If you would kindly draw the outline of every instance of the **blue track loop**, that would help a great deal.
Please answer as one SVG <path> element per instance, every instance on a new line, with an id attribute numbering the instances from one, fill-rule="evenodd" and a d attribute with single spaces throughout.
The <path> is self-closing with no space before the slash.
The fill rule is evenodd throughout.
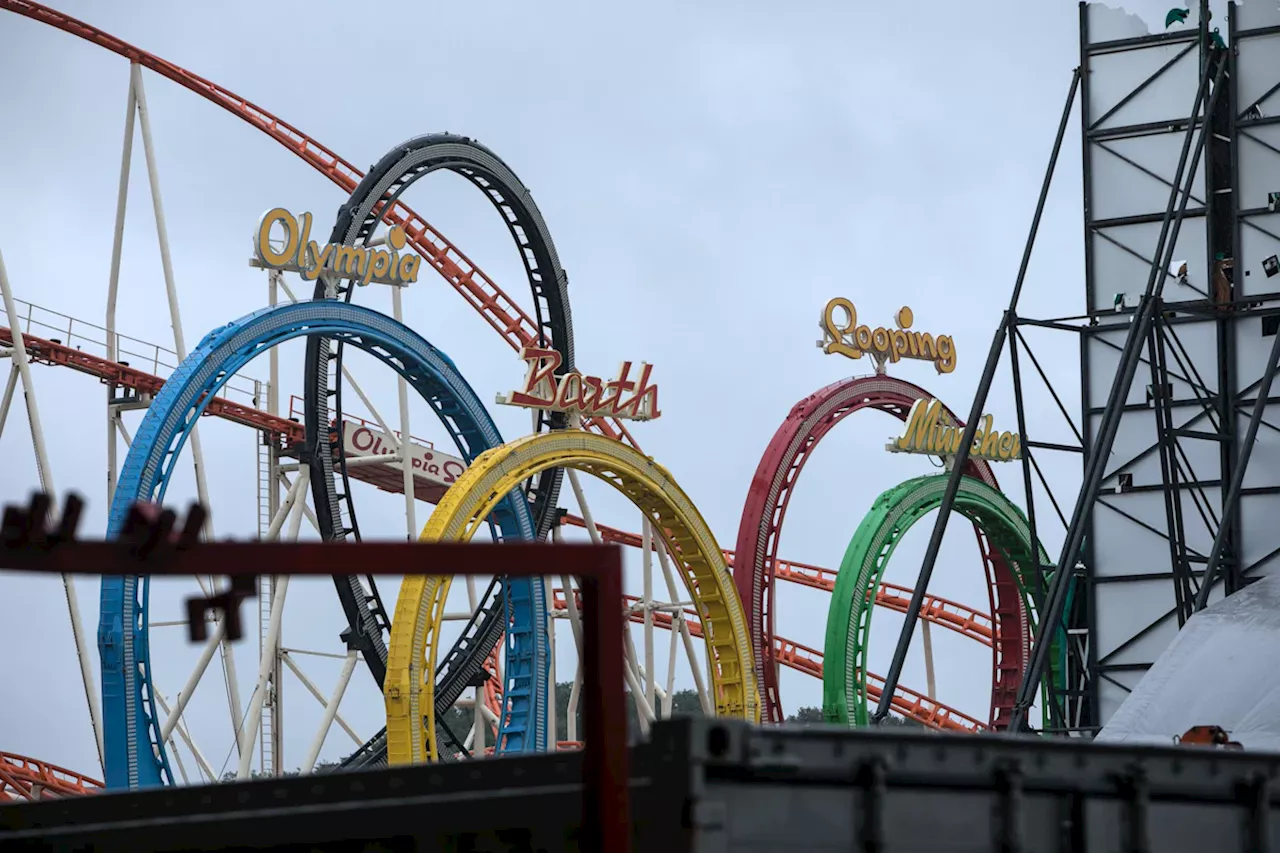
<path id="1" fill-rule="evenodd" d="M 402 375 L 435 410 L 467 462 L 504 441 L 484 406 L 450 359 L 410 329 L 377 312 L 344 302 L 321 300 L 263 309 L 208 333 L 165 383 L 143 418 L 122 469 L 109 514 L 108 539 L 118 535 L 135 500 L 161 502 L 182 448 L 209 400 L 245 364 L 272 347 L 298 337 L 320 334 L 366 351 Z M 107 788 L 132 788 L 174 784 L 167 753 L 159 738 L 161 725 L 153 697 L 149 648 L 148 577 L 104 577 L 98 635 L 102 671 L 105 748 L 105 780 Z M 513 579 L 506 582 L 511 621 L 507 643 L 508 659 L 505 695 L 508 700 L 498 737 L 506 752 L 528 751 L 543 746 L 525 735 L 536 721 L 537 689 L 534 626 L 546 622 L 543 580 Z M 496 538 L 533 539 L 535 530 L 527 500 L 507 498 L 490 517 Z"/>

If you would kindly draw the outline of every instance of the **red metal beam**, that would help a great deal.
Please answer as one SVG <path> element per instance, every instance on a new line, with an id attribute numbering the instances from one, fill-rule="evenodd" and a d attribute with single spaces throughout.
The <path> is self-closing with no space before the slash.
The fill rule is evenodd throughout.
<path id="1" fill-rule="evenodd" d="M 187 520 L 190 543 L 179 547 L 162 534 L 155 506 L 132 511 L 123 539 L 115 541 L 62 541 L 45 533 L 43 517 L 34 521 L 28 508 L 6 506 L 0 536 L 0 564 L 9 570 L 66 574 L 224 576 L 253 584 L 253 578 L 269 574 L 342 575 L 357 571 L 379 574 L 423 574 L 537 576 L 552 572 L 578 576 L 584 603 L 585 748 L 581 849 L 625 853 L 632 849 L 625 697 L 623 686 L 623 617 L 617 603 L 622 597 L 622 554 L 616 546 L 514 542 L 501 544 L 394 542 L 350 544 L 303 542 L 293 543 L 195 542 L 202 511 Z M 206 614 L 198 600 L 188 601 L 188 615 L 195 619 L 192 627 L 203 627 Z M 70 518 L 78 517 L 80 503 L 75 498 L 61 502 Z"/>
<path id="2" fill-rule="evenodd" d="M 154 397 L 164 385 L 165 379 L 117 362 L 113 362 L 55 342 L 23 333 L 24 346 L 31 362 L 66 367 L 98 378 L 103 384 L 125 388 Z M 221 418 L 256 429 L 286 446 L 304 439 L 304 428 L 302 424 L 220 397 L 214 397 L 205 409 L 205 415 Z M 0 344 L 12 348 L 14 344 L 11 330 L 0 326 Z"/>
<path id="3" fill-rule="evenodd" d="M 991 647 L 993 643 L 993 630 L 990 616 L 960 603 L 934 596 L 927 596 L 921 612 L 921 618 Z M 774 569 L 777 578 L 831 593 L 834 589 L 836 572 L 824 568 L 791 561 L 777 560 Z M 898 612 L 906 612 L 911 593 L 910 588 L 883 582 L 876 593 L 874 604 Z M 641 535 L 598 524 L 597 528 L 603 541 L 639 548 L 642 544 Z M 578 527 L 585 527 L 584 519 L 571 515 L 564 515 L 561 524 Z M 723 553 L 729 569 L 734 566 L 735 553 L 725 549 Z"/>
<path id="4" fill-rule="evenodd" d="M 104 786 L 102 782 L 84 775 L 43 761 L 12 753 L 0 752 L 0 802 L 18 800 L 31 801 L 100 792 Z"/>
<path id="5" fill-rule="evenodd" d="M 988 725 L 962 712 L 903 685 L 898 684 L 891 707 L 901 716 L 937 730 L 971 734 L 989 730 Z M 823 652 L 779 636 L 774 639 L 776 656 L 779 663 L 802 673 L 821 680 L 823 676 Z M 878 702 L 883 690 L 883 677 L 868 671 L 867 676 L 868 699 Z M 702 628 L 696 611 L 685 607 L 686 620 L 691 636 L 702 638 Z M 666 630 L 674 630 L 672 613 L 656 610 L 653 614 L 654 626 Z M 554 589 L 553 606 L 559 610 L 567 607 L 562 587 Z M 645 614 L 631 611 L 628 615 L 631 622 L 643 623 Z M 624 595 L 624 601 L 635 605 L 639 600 L 636 596 Z M 581 608 L 580 596 L 575 595 Z"/>

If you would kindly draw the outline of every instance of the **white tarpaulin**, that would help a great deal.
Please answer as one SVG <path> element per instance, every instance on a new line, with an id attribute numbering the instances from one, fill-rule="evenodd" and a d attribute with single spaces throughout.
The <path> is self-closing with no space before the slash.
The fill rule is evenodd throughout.
<path id="1" fill-rule="evenodd" d="M 1219 725 L 1246 748 L 1280 752 L 1280 576 L 1264 579 L 1211 606 L 1190 619 L 1096 738 L 1100 741 L 1170 744 L 1174 737 L 1197 725 Z"/>

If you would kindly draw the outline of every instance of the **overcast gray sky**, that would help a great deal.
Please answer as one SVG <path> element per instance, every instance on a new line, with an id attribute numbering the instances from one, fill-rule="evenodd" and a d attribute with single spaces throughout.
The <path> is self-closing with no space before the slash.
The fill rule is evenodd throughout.
<path id="1" fill-rule="evenodd" d="M 1069 0 L 889 3 L 656 2 L 609 11 L 590 3 L 379 4 L 369 18 L 350 17 L 340 4 L 226 2 L 214 12 L 152 1 L 110 5 L 62 0 L 60 8 L 256 101 L 363 168 L 405 138 L 432 131 L 462 132 L 494 148 L 534 192 L 568 271 L 579 365 L 609 375 L 623 358 L 654 363 L 664 417 L 633 432 L 692 496 L 724 547 L 733 547 L 746 490 L 764 446 L 796 400 L 837 379 L 871 369 L 815 349 L 820 308 L 833 295 L 854 299 L 863 322 L 887 325 L 903 303 L 915 309 L 916 329 L 955 336 L 960 366 L 941 378 L 925 363 L 901 363 L 892 372 L 932 389 L 955 409 L 966 412 L 996 323 L 1006 303 L 1072 69 L 1078 64 L 1077 5 Z M 124 59 L 25 18 L 0 14 L 0 247 L 18 298 L 98 324 L 103 322 L 128 72 Z M 280 205 L 327 223 L 345 198 L 334 185 L 251 127 L 165 79 L 144 74 L 187 342 L 266 303 L 265 276 L 247 267 L 251 233 L 262 211 Z M 0 575 L 10 653 L 5 656 L 0 747 L 98 773 L 59 583 Z M 817 451 L 790 506 L 782 555 L 835 568 L 857 523 L 880 491 L 931 470 L 929 460 L 882 451 L 897 423 L 874 413 L 847 420 Z M 90 499 L 86 533 L 105 529 L 103 390 L 88 377 L 42 367 L 35 376 L 57 490 L 78 490 Z M 427 271 L 406 297 L 408 323 L 451 356 L 485 400 L 518 384 L 524 369 L 491 329 L 440 279 Z M 1023 309 L 1044 317 L 1082 310 L 1079 134 L 1069 132 Z M 526 307 L 529 293 L 505 229 L 482 196 L 462 180 L 445 174 L 418 183 L 406 199 Z M 140 139 L 135 148 L 118 325 L 123 333 L 172 346 Z M 255 532 L 253 436 L 241 427 L 203 423 L 217 534 L 247 536 Z M 935 630 L 940 699 L 985 720 L 990 689 L 990 651 Z M 990 609 L 971 532 L 954 523 L 932 587 L 938 594 Z M 336 649 L 332 587 L 318 583 L 295 595 L 285 643 Z M 39 482 L 20 408 L 0 439 L 0 501 L 22 500 Z M 778 633 L 821 649 L 827 597 L 785 586 L 779 593 Z M 361 516 L 367 535 L 403 536 L 399 499 L 361 489 Z M 1078 407 L 1075 342 L 1045 338 L 1043 354 L 1073 413 Z M 178 636 L 154 643 L 161 689 L 172 698 L 195 656 Z M 287 755 L 300 760 L 320 708 L 290 682 Z M 362 671 L 343 712 L 364 735 L 378 728 L 382 702 Z M 216 721 L 217 697 L 198 696 L 191 727 L 209 729 L 211 762 L 223 762 L 229 742 Z M 910 584 L 928 537 L 928 522 L 909 533 L 886 579 Z M 635 530 L 638 516 L 600 485 L 589 492 L 600 521 Z M 900 621 L 881 611 L 875 618 L 871 668 L 885 671 Z M 821 685 L 788 671 L 783 682 L 785 707 L 821 704 Z M 362 364 L 361 379 L 387 411 L 395 405 L 394 378 Z M 301 345 L 285 349 L 282 396 L 301 392 Z M 1015 429 L 1007 372 L 988 407 L 1004 429 Z M 77 583 L 91 642 L 97 627 L 97 580 Z M 525 412 L 490 408 L 508 439 L 528 429 Z M 1134 0 L 1128 6 L 1161 26 L 1169 0 Z M 445 435 L 419 405 L 413 433 L 438 440 Z M 915 648 L 903 681 L 924 690 L 923 658 Z M 184 504 L 195 492 L 186 466 L 167 501 Z M 246 699 L 255 669 L 249 644 L 238 659 Z M 1009 465 L 997 472 L 1021 504 L 1020 472 Z M 1046 416 L 1037 439 L 1062 440 L 1067 429 Z M 326 693 L 337 669 L 319 661 L 314 676 Z M 390 311 L 385 293 L 360 293 L 363 303 Z M 1044 525 L 1046 546 L 1056 554 L 1058 531 Z M 335 732 L 325 754 L 350 751 Z M 1068 486 L 1076 469 L 1069 463 L 1054 470 Z M 265 379 L 265 362 L 246 371 Z"/>

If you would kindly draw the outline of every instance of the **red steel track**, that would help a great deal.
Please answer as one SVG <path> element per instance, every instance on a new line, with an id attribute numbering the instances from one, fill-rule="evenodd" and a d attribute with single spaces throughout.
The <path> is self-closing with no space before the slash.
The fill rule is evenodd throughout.
<path id="1" fill-rule="evenodd" d="M 85 353 L 58 343 L 24 333 L 23 340 L 28 356 L 33 362 L 66 367 L 99 378 L 104 384 L 131 389 L 142 395 L 155 396 L 166 381 L 159 377 L 125 365 Z M 281 441 L 284 447 L 305 437 L 303 424 L 219 397 L 213 397 L 204 413 L 254 428 Z M 0 345 L 13 347 L 13 335 L 9 328 L 0 327 Z"/>
<path id="2" fill-rule="evenodd" d="M 0 802 L 13 801 L 34 801 L 58 798 L 63 796 L 96 793 L 103 789 L 103 782 L 42 761 L 11 753 L 0 752 Z"/>
<path id="3" fill-rule="evenodd" d="M 990 616 L 962 604 L 935 596 L 926 595 L 920 617 L 939 626 L 956 632 L 990 647 L 993 643 L 993 630 Z M 775 565 L 775 576 L 779 579 L 831 593 L 834 589 L 836 572 L 820 567 L 779 559 Z M 882 582 L 875 598 L 875 605 L 905 614 L 912 592 L 909 588 L 890 583 Z M 641 535 L 624 531 L 596 523 L 602 541 L 638 548 L 642 547 Z M 578 516 L 564 515 L 561 522 L 567 526 L 585 527 L 585 521 Z M 723 554 L 730 570 L 735 566 L 735 552 L 724 549 Z"/>
<path id="4" fill-rule="evenodd" d="M 899 684 L 892 702 L 892 709 L 902 717 L 920 722 L 926 726 L 937 730 L 971 734 L 989 730 L 988 725 L 953 708 Z M 823 673 L 823 655 L 821 651 L 780 637 L 774 637 L 775 661 L 821 681 Z M 882 693 L 884 681 L 880 675 L 867 672 L 868 699 L 878 702 Z M 701 638 L 702 632 L 697 611 L 686 607 L 683 611 L 691 636 Z M 672 631 L 674 619 L 669 611 L 653 611 L 654 627 Z M 565 609 L 567 605 L 562 588 L 554 588 L 553 606 L 557 609 Z M 631 622 L 641 623 L 645 620 L 642 612 L 634 611 L 627 614 Z M 640 598 L 628 595 L 623 597 L 630 606 L 638 603 Z"/>
<path id="5" fill-rule="evenodd" d="M 145 67 L 219 106 L 269 136 L 325 176 L 346 193 L 352 192 L 365 173 L 297 128 L 242 97 L 217 84 L 117 38 L 93 26 L 41 4 L 22 0 L 0 0 L 0 7 L 78 37 Z M 532 318 L 454 244 L 406 205 L 398 201 L 381 213 L 384 222 L 402 225 L 413 248 L 517 351 L 537 341 L 540 334 Z M 145 383 L 148 375 L 64 348 L 65 352 L 47 351 L 46 363 L 64 364 L 129 387 Z M 299 425 L 220 398 L 213 399 L 207 413 L 290 438 Z M 615 419 L 593 418 L 583 420 L 584 427 L 639 447 L 624 425 Z M 755 598 L 742 597 L 750 618 L 763 617 L 772 601 L 773 573 L 757 609 Z M 777 687 L 773 667 L 764 666 L 767 703 L 771 697 L 776 705 Z M 769 661 L 777 658 L 772 642 L 764 644 Z M 772 639 L 772 618 L 761 622 Z M 1000 649 L 996 649 L 997 670 L 1003 665 Z M 777 563 L 775 535 L 771 563 Z M 999 619 L 993 585 L 992 603 Z M 735 574 L 742 577 L 746 570 L 741 565 Z M 764 664 L 758 653 L 757 666 Z M 43 340 L 40 345 L 57 346 Z"/>
<path id="6" fill-rule="evenodd" d="M 161 58 L 121 40 L 93 26 L 38 3 L 21 0 L 0 0 L 0 9 L 11 11 L 81 38 L 151 70 L 214 103 L 261 131 L 331 180 L 346 193 L 352 192 L 364 175 L 361 170 L 297 128 L 233 92 Z M 410 244 L 500 335 L 515 351 L 538 342 L 539 332 L 533 319 L 474 263 L 434 227 L 399 200 L 381 215 L 387 224 L 403 226 Z M 595 418 L 583 419 L 583 426 L 610 437 L 638 446 L 624 425 L 615 419 Z"/>
<path id="7" fill-rule="evenodd" d="M 735 551 L 740 557 L 735 560 L 734 576 L 756 647 L 753 651 L 766 722 L 782 722 L 783 714 L 777 681 L 774 594 L 779 559 L 777 553 L 781 530 L 792 491 L 813 449 L 832 428 L 850 414 L 867 408 L 885 412 L 905 422 L 913 402 L 934 396 L 916 385 L 886 375 L 849 378 L 825 387 L 796 404 L 772 438 L 756 469 L 742 514 Z M 1016 580 L 1005 559 L 991 547 L 981 529 L 975 528 L 985 565 L 991 606 L 993 662 L 991 723 L 999 728 L 1012 708 L 1030 641 L 1029 627 Z M 995 478 L 986 462 L 971 459 L 965 472 L 995 487 Z M 947 416 L 956 425 L 961 424 L 947 409 Z"/>
<path id="8" fill-rule="evenodd" d="M 24 345 L 32 362 L 65 367 L 96 377 L 106 384 L 153 396 L 158 393 L 165 380 L 152 374 L 95 356 L 50 340 L 24 334 Z M 303 439 L 303 425 L 297 421 L 273 415 L 220 397 L 213 397 L 205 411 L 206 415 L 222 418 L 260 431 L 271 440 L 286 448 Z M 993 630 L 990 616 L 961 604 L 934 596 L 927 596 L 921 617 L 991 647 Z M 835 572 L 824 568 L 779 559 L 775 565 L 775 577 L 828 592 L 834 588 Z M 883 583 L 876 597 L 876 605 L 904 613 L 912 591 L 905 587 Z M 602 525 L 596 525 L 604 541 L 635 547 L 641 547 L 640 535 Z M 387 477 L 376 478 L 374 471 L 366 471 L 366 478 L 389 491 L 397 491 L 394 485 L 381 485 Z M 0 345 L 12 347 L 13 343 L 11 330 L 0 326 Z M 568 514 L 562 521 L 567 525 L 584 527 L 583 519 Z M 734 566 L 734 551 L 724 551 L 727 565 Z M 355 474 L 380 465 L 354 467 Z M 397 471 L 396 482 L 402 482 Z"/>

